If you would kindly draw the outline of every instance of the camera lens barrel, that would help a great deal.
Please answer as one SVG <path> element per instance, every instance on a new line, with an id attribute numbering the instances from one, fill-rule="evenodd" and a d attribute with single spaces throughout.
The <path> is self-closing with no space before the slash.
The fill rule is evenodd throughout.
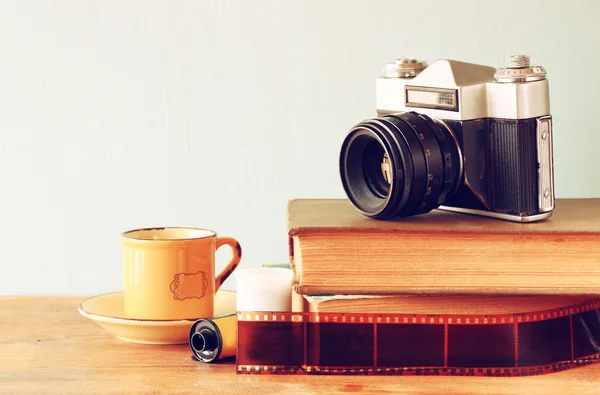
<path id="1" fill-rule="evenodd" d="M 340 173 L 344 189 L 351 203 L 366 216 L 379 219 L 386 219 L 411 216 L 426 213 L 440 206 L 446 199 L 450 198 L 460 180 L 461 159 L 458 144 L 451 132 L 442 122 L 414 112 L 402 112 L 364 121 L 353 127 L 344 140 L 340 155 Z M 381 170 L 385 168 L 384 158 L 389 160 L 387 180 Z"/>

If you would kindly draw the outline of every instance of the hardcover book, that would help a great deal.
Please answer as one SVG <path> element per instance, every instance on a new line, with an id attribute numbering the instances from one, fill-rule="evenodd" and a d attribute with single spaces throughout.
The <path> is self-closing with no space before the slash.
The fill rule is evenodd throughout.
<path id="1" fill-rule="evenodd" d="M 361 214 L 346 199 L 296 199 L 288 202 L 288 227 L 290 263 L 296 274 L 295 292 L 305 295 L 336 294 L 367 295 L 418 294 L 573 294 L 577 295 L 600 293 L 600 199 L 557 199 L 555 210 L 551 218 L 540 222 L 518 223 L 438 210 L 422 215 L 385 221 L 371 219 Z"/>

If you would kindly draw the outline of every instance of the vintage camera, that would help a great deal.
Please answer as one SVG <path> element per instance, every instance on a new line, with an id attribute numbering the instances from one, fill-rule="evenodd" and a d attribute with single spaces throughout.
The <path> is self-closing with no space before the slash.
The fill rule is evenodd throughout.
<path id="1" fill-rule="evenodd" d="M 376 79 L 376 102 L 377 118 L 365 120 L 352 127 L 342 143 L 339 166 L 343 187 L 352 205 L 366 216 L 381 220 L 418 215 L 439 209 L 521 222 L 531 222 L 549 218 L 554 208 L 552 128 L 552 119 L 549 113 L 549 86 L 543 66 L 531 66 L 527 55 L 511 56 L 508 66 L 497 70 L 488 66 L 449 60 L 438 60 L 429 65 L 411 58 L 403 58 L 384 66 L 384 75 Z"/>

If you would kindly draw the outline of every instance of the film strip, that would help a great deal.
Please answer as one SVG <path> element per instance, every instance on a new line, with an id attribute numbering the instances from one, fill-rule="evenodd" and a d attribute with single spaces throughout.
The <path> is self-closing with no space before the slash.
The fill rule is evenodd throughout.
<path id="1" fill-rule="evenodd" d="M 237 347 L 236 366 L 238 374 L 332 374 L 367 375 L 438 375 L 483 376 L 526 376 L 550 373 L 600 362 L 600 298 L 581 304 L 527 313 L 478 315 L 454 314 L 390 314 L 261 312 L 239 311 L 237 315 Z"/>

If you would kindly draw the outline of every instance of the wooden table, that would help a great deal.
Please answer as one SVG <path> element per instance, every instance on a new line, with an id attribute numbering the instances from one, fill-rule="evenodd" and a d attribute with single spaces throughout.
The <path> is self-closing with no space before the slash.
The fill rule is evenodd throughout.
<path id="1" fill-rule="evenodd" d="M 150 346 L 131 344 L 117 339 L 95 323 L 79 315 L 76 305 L 85 298 L 71 297 L 0 297 L 0 394 L 26 394 L 30 393 L 59 394 L 109 393 L 122 394 L 143 393 L 244 394 L 302 394 L 315 393 L 334 394 L 364 392 L 383 394 L 391 393 L 438 394 L 456 393 L 465 394 L 600 394 L 600 364 L 542 376 L 513 378 L 453 377 L 319 376 L 260 376 L 236 374 L 234 361 L 209 364 L 193 361 L 188 346 Z"/>

